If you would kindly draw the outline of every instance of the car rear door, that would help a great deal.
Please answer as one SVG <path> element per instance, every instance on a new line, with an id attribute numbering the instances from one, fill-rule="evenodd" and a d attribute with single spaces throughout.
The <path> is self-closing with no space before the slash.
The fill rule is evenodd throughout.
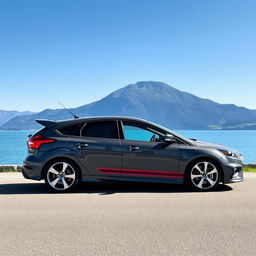
<path id="1" fill-rule="evenodd" d="M 77 155 L 81 164 L 86 171 L 86 173 L 92 176 L 121 176 L 116 173 L 106 172 L 107 169 L 111 169 L 121 168 L 121 148 L 118 129 L 116 120 L 102 120 L 100 121 L 90 121 L 85 123 L 80 132 L 81 136 L 72 138 L 71 147 L 78 153 Z"/>

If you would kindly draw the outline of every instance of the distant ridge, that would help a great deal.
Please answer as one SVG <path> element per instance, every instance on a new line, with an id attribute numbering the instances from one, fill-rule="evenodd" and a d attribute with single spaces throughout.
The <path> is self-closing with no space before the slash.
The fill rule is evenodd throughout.
<path id="1" fill-rule="evenodd" d="M 1 125 L 7 122 L 16 116 L 25 115 L 35 114 L 33 113 L 35 112 L 25 111 L 21 112 L 17 111 L 0 110 L 0 125 Z"/>
<path id="2" fill-rule="evenodd" d="M 117 90 L 98 101 L 79 107 L 71 109 L 76 115 L 82 117 L 87 116 L 108 115 L 127 116 L 140 117 L 155 122 L 173 129 L 256 129 L 256 110 L 252 110 L 231 104 L 219 104 L 208 99 L 204 99 L 183 91 L 177 89 L 162 82 L 146 81 L 142 81 L 134 84 L 130 84 L 122 88 Z M 36 114 L 19 116 L 15 117 L 0 127 L 0 129 L 36 129 L 40 127 L 34 120 L 41 118 L 57 120 L 72 119 L 71 115 L 65 110 L 61 109 L 51 110 L 53 109 L 47 109 Z"/>

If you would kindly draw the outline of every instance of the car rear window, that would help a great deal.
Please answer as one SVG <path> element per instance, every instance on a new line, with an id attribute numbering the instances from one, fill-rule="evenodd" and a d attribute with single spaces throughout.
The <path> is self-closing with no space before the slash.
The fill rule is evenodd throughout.
<path id="1" fill-rule="evenodd" d="M 101 121 L 99 122 L 90 122 L 86 124 L 82 130 L 82 136 L 88 137 L 92 137 L 107 138 L 117 139 L 119 138 L 118 133 L 117 125 L 116 121 Z"/>
<path id="2" fill-rule="evenodd" d="M 80 136 L 80 131 L 84 124 L 85 123 L 76 123 L 78 124 L 73 124 L 64 126 L 57 129 L 61 134 L 65 135 Z"/>

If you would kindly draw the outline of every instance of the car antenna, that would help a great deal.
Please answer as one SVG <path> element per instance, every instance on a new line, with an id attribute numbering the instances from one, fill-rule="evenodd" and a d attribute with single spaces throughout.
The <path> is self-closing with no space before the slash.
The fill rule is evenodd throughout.
<path id="1" fill-rule="evenodd" d="M 79 117 L 75 115 L 72 111 L 64 106 L 61 102 L 57 101 L 61 106 L 71 114 L 74 118 L 74 119 L 78 119 Z"/>

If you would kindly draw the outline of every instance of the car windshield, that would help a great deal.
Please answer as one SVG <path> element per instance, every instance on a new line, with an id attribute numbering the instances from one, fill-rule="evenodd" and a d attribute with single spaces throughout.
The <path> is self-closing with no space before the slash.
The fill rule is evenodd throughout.
<path id="1" fill-rule="evenodd" d="M 160 129 L 165 131 L 177 137 L 186 142 L 193 143 L 193 140 L 190 139 L 171 130 L 167 128 L 152 122 L 147 122 L 151 124 L 152 124 L 152 125 L 157 127 L 160 128 Z"/>

